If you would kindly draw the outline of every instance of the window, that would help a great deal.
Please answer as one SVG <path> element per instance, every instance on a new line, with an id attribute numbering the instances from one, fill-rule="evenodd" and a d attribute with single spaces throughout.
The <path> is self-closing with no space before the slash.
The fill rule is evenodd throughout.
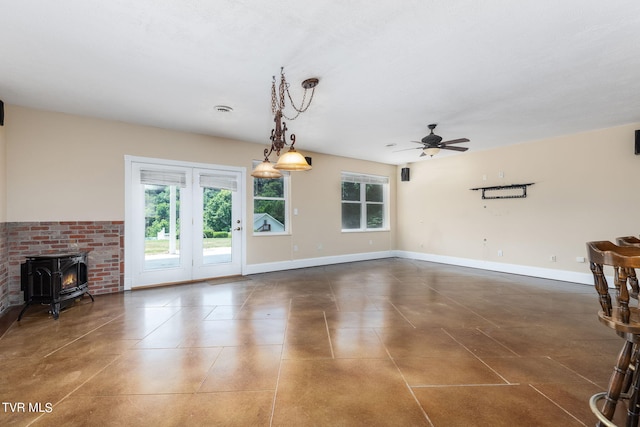
<path id="1" fill-rule="evenodd" d="M 289 177 L 287 173 L 283 171 L 283 177 L 274 179 L 253 178 L 253 230 L 255 234 L 267 234 L 284 233 L 288 232 L 288 183 Z"/>
<path id="2" fill-rule="evenodd" d="M 342 230 L 355 231 L 362 231 L 388 229 L 387 210 L 388 177 L 365 175 L 342 172 Z"/>

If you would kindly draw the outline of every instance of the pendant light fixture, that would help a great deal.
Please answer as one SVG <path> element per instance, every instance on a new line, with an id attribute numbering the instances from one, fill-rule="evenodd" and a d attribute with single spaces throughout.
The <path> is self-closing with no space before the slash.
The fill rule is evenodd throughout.
<path id="1" fill-rule="evenodd" d="M 253 171 L 251 175 L 258 178 L 278 178 L 282 176 L 281 171 L 302 171 L 311 169 L 303 155 L 296 151 L 294 146 L 296 139 L 295 134 L 290 135 L 290 145 L 286 140 L 287 125 L 284 119 L 292 121 L 308 109 L 312 101 L 315 89 L 319 81 L 317 78 L 306 79 L 301 83 L 304 90 L 302 101 L 299 107 L 295 105 L 289 92 L 289 85 L 286 81 L 282 67 L 278 91 L 276 91 L 276 79 L 273 75 L 271 105 L 275 124 L 270 137 L 271 145 L 264 150 L 264 160 Z M 296 113 L 293 117 L 286 117 L 283 112 L 286 106 L 285 100 L 285 93 Z M 274 152 L 279 157 L 275 166 L 270 162 L 269 157 Z M 285 146 L 290 146 L 288 151 L 280 155 Z M 305 105 L 308 90 L 312 91 Z"/>

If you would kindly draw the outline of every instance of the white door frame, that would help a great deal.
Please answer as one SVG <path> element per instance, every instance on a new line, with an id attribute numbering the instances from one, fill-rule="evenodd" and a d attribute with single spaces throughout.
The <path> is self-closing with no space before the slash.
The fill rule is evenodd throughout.
<path id="1" fill-rule="evenodd" d="M 246 208 L 244 207 L 246 190 L 246 168 L 223 165 L 209 164 L 162 159 L 125 155 L 125 201 L 124 244 L 125 248 L 124 283 L 124 290 L 130 290 L 135 286 L 134 270 L 133 266 L 135 262 L 135 245 L 133 237 L 136 231 L 135 226 L 135 214 L 136 210 L 133 205 L 133 165 L 137 163 L 146 163 L 156 166 L 169 166 L 202 169 L 211 169 L 236 172 L 240 174 L 240 178 L 238 185 L 239 199 L 241 203 L 241 235 L 239 240 L 241 245 L 240 258 L 240 274 L 244 274 L 246 267 Z"/>

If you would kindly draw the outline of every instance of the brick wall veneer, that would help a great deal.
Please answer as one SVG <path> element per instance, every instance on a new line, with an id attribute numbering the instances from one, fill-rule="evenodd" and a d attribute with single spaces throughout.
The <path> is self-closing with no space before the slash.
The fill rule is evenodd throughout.
<path id="1" fill-rule="evenodd" d="M 94 295 L 119 292 L 124 290 L 124 221 L 65 221 L 63 222 L 10 222 L 4 224 L 7 256 L 2 259 L 8 259 L 7 276 L 8 305 L 18 305 L 24 303 L 23 294 L 20 288 L 20 264 L 24 262 L 26 257 L 49 253 L 59 253 L 89 251 L 88 274 L 90 292 Z M 2 266 L 0 266 L 0 303 L 2 305 L 4 289 L 2 279 Z M 0 251 L 2 251 L 2 233 L 0 228 Z"/>
<path id="2" fill-rule="evenodd" d="M 0 223 L 0 316 L 9 306 L 9 285 L 8 262 L 8 244 L 7 223 Z"/>

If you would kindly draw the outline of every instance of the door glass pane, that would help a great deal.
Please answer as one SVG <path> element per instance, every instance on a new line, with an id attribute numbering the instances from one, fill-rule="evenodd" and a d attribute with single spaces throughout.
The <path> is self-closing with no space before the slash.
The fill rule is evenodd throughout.
<path id="1" fill-rule="evenodd" d="M 144 266 L 145 270 L 179 267 L 180 263 L 179 217 L 180 191 L 175 185 L 162 185 L 144 184 L 145 198 L 145 259 Z"/>
<path id="2" fill-rule="evenodd" d="M 203 234 L 202 238 L 203 264 L 209 264 L 228 263 L 232 261 L 232 241 L 231 237 L 232 225 L 232 198 L 231 191 L 225 189 L 207 188 L 203 188 L 203 205 L 202 209 L 203 215 Z"/>

